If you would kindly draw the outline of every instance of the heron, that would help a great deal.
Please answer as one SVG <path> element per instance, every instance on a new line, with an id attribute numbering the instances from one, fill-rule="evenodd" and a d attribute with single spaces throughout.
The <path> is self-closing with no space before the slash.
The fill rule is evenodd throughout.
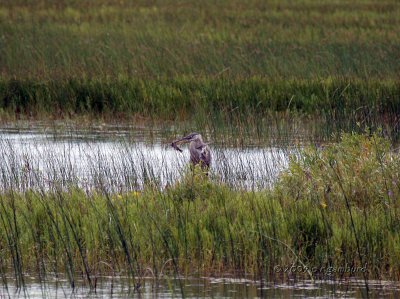
<path id="1" fill-rule="evenodd" d="M 176 140 L 171 143 L 172 147 L 181 152 L 183 151 L 178 147 L 178 143 L 189 143 L 190 158 L 190 162 L 194 165 L 199 165 L 204 169 L 209 169 L 211 162 L 211 155 L 210 150 L 208 144 L 203 141 L 202 136 L 198 133 L 194 132 L 182 138 Z"/>

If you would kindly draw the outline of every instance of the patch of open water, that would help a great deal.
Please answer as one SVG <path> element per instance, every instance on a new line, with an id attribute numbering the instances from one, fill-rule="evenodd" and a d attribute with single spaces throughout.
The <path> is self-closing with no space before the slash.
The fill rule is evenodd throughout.
<path id="1" fill-rule="evenodd" d="M 174 150 L 167 141 L 155 132 L 150 140 L 148 131 L 135 130 L 133 135 L 130 131 L 119 130 L 60 132 L 48 132 L 32 128 L 27 129 L 0 129 L 0 154 L 3 158 L 0 164 L 0 172 L 3 174 L 0 179 L 0 188 L 13 188 L 19 190 L 31 188 L 76 185 L 86 189 L 96 188 L 100 185 L 105 186 L 115 192 L 121 192 L 141 189 L 145 183 L 150 182 L 162 188 L 178 181 L 187 168 L 189 159 L 188 148 L 184 147 L 183 153 Z M 210 145 L 212 153 L 211 177 L 215 180 L 225 183 L 232 187 L 251 189 L 259 189 L 271 186 L 281 171 L 287 167 L 290 154 L 297 152 L 298 148 L 262 146 L 237 147 L 215 143 Z"/>

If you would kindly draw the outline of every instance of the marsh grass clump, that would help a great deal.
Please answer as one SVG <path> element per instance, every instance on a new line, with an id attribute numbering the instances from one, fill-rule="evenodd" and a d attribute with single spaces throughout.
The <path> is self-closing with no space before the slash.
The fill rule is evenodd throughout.
<path id="1" fill-rule="evenodd" d="M 399 197 L 399 176 L 400 158 L 398 152 L 392 151 L 389 141 L 378 134 L 361 134 L 343 133 L 339 143 L 330 144 L 322 148 L 310 147 L 304 150 L 297 156 L 290 159 L 288 170 L 281 175 L 277 190 L 295 200 L 303 199 L 320 200 L 315 204 L 321 204 L 324 208 L 333 209 L 341 207 L 347 198 L 351 206 L 370 211 L 377 209 L 393 210 L 396 206 L 394 199 Z"/>
<path id="2" fill-rule="evenodd" d="M 278 197 L 284 198 L 286 202 L 292 202 L 304 219 L 294 223 L 300 229 L 298 237 L 302 242 L 314 237 L 314 249 L 320 247 L 321 252 L 325 252 L 327 258 L 339 257 L 345 262 L 349 262 L 349 252 L 356 253 L 359 263 L 368 263 L 375 275 L 379 272 L 378 268 L 384 266 L 387 271 L 394 256 L 398 257 L 399 250 L 391 246 L 400 230 L 399 213 L 399 177 L 400 157 L 397 151 L 392 149 L 388 140 L 380 136 L 379 133 L 368 134 L 343 133 L 339 143 L 330 144 L 323 148 L 306 148 L 297 156 L 292 158 L 287 169 L 281 176 L 274 191 Z M 385 250 L 385 242 L 390 245 L 391 251 Z M 318 220 L 310 221 L 315 215 L 316 212 Z M 308 206 L 308 210 L 303 210 L 304 206 Z"/>
<path id="3" fill-rule="evenodd" d="M 202 169 L 201 165 L 189 165 L 183 171 L 182 175 L 180 180 L 173 185 L 172 188 L 167 188 L 168 195 L 177 200 L 206 200 L 215 190 L 215 183 L 212 182 L 208 176 L 208 170 Z"/>

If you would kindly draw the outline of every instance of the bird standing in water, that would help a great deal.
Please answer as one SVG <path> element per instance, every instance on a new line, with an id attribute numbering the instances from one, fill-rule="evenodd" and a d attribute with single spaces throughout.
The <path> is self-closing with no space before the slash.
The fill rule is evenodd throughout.
<path id="1" fill-rule="evenodd" d="M 207 143 L 204 143 L 202 136 L 198 133 L 194 132 L 180 139 L 173 141 L 171 144 L 172 147 L 181 152 L 183 151 L 177 146 L 180 143 L 190 143 L 189 146 L 190 158 L 190 162 L 194 165 L 200 164 L 203 169 L 209 169 L 211 162 L 211 155 L 210 150 Z"/>

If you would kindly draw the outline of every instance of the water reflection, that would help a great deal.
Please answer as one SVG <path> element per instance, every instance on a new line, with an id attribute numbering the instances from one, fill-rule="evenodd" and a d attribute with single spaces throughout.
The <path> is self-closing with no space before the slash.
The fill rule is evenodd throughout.
<path id="1" fill-rule="evenodd" d="M 116 192 L 128 191 L 141 189 L 146 182 L 163 188 L 178 181 L 187 167 L 189 156 L 187 148 L 181 153 L 173 149 L 163 137 L 146 139 L 147 133 L 137 132 L 133 135 L 127 131 L 118 131 L 108 130 L 102 133 L 100 131 L 90 132 L 49 133 L 33 129 L 25 130 L 3 129 L 0 133 L 0 154 L 3 158 L 0 168 L 2 175 L 0 179 L 0 187 L 6 189 L 13 188 L 19 190 L 24 190 L 30 188 L 77 185 L 86 189 L 97 188 L 101 186 Z M 211 170 L 213 179 L 227 184 L 234 188 L 260 189 L 270 186 L 276 179 L 281 170 L 287 166 L 289 154 L 296 152 L 296 148 L 282 147 L 246 147 L 240 148 L 214 143 L 211 147 L 213 159 Z"/>
<path id="2" fill-rule="evenodd" d="M 257 281 L 246 279 L 212 278 L 206 277 L 200 278 L 172 279 L 163 279 L 156 281 L 150 278 L 143 279 L 137 291 L 129 283 L 129 279 L 124 277 L 99 277 L 96 290 L 91 290 L 82 284 L 73 290 L 68 285 L 65 280 L 52 278 L 44 282 L 37 281 L 34 277 L 29 277 L 24 289 L 18 290 L 14 286 L 13 281 L 9 279 L 7 284 L 0 285 L 0 298 L 68 298 L 177 298 L 291 298 L 295 297 L 302 298 L 310 297 L 317 298 L 339 297 L 344 298 L 367 298 L 367 293 L 364 286 L 364 281 L 355 280 L 333 281 L 328 280 L 316 281 L 303 280 L 299 281 L 273 282 Z M 369 289 L 368 298 L 398 298 L 400 294 L 400 288 L 397 283 L 389 281 L 368 281 Z"/>

